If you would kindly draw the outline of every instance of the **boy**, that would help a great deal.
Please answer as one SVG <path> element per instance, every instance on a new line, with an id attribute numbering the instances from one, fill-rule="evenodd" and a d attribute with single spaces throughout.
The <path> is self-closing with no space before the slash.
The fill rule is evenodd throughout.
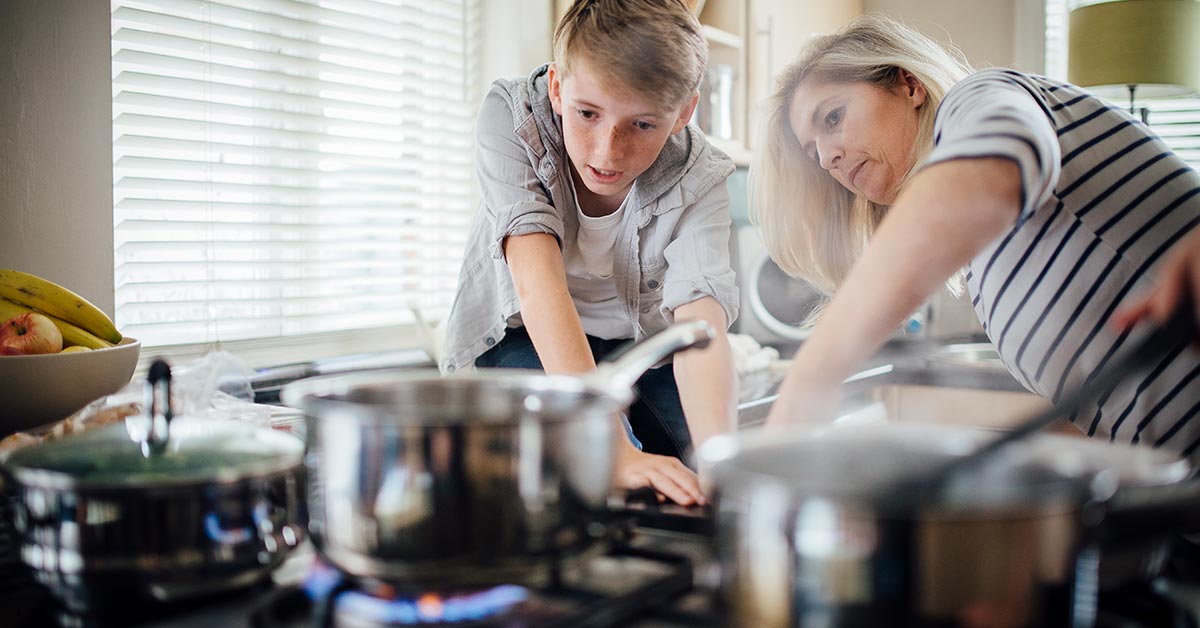
<path id="1" fill-rule="evenodd" d="M 728 249 L 730 222 L 725 178 L 734 170 L 731 162 L 687 124 L 695 107 L 708 52 L 698 22 L 681 0 L 578 0 L 555 29 L 554 63 L 537 68 L 526 81 L 496 81 L 482 103 L 477 125 L 477 168 L 482 194 L 451 312 L 441 367 L 445 372 L 472 367 L 544 368 L 547 373 L 585 373 L 615 347 L 660 331 L 675 319 L 705 319 L 719 334 L 709 348 L 680 353 L 671 364 L 650 370 L 637 383 L 638 399 L 630 409 L 629 423 L 643 450 L 624 438 L 617 445 L 615 484 L 622 488 L 652 487 L 661 495 L 683 505 L 705 501 L 695 473 L 680 461 L 690 456 L 691 444 L 732 429 L 736 381 L 725 331 L 736 315 L 738 299 Z"/>

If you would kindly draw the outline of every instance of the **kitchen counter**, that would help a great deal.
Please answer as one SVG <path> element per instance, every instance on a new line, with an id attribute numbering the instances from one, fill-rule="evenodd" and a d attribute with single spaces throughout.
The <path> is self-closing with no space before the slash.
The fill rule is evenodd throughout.
<path id="1" fill-rule="evenodd" d="M 847 379 L 843 397 L 843 413 L 855 412 L 874 401 L 873 393 L 886 386 L 921 387 L 1032 395 L 997 361 L 964 358 L 947 350 L 962 347 L 989 347 L 988 339 L 974 336 L 933 340 L 900 340 L 887 344 L 854 375 Z M 738 422 L 741 429 L 761 424 L 778 395 L 778 388 L 785 375 L 797 345 L 776 347 L 786 359 L 781 359 L 767 369 L 742 375 L 739 384 Z"/>

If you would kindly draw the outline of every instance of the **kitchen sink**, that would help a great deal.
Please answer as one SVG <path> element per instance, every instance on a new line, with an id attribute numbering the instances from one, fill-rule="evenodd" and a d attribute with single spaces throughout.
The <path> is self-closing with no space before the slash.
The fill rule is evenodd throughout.
<path id="1" fill-rule="evenodd" d="M 1048 400 L 1027 390 L 1009 373 L 992 346 L 985 342 L 937 343 L 884 354 L 865 369 L 846 381 L 838 421 L 846 423 L 897 422 L 920 422 L 953 425 L 970 425 L 995 429 L 1008 429 L 1018 421 L 1050 407 Z M 739 428 L 756 427 L 764 421 L 777 395 L 777 386 L 787 368 L 784 362 L 773 373 L 756 374 L 742 381 L 743 401 L 739 406 Z M 1050 429 L 1071 434 L 1078 434 L 1074 427 L 1064 421 Z"/>

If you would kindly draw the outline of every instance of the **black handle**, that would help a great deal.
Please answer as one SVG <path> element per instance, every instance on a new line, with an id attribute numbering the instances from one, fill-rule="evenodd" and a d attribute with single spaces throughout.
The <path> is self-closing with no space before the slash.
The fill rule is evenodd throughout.
<path id="1" fill-rule="evenodd" d="M 1045 428 L 1062 416 L 1072 414 L 1087 401 L 1104 395 L 1124 379 L 1152 364 L 1181 342 L 1191 342 L 1195 332 L 1193 310 L 1189 305 L 1178 309 L 1171 319 L 1130 350 L 1121 353 L 1105 367 L 1085 380 L 1083 384 L 1065 395 L 1051 408 L 1018 423 L 1016 427 L 965 456 L 954 459 L 934 470 L 922 484 L 935 490 L 943 485 L 952 477 L 984 462 L 994 453 L 1009 444 L 1022 439 Z"/>

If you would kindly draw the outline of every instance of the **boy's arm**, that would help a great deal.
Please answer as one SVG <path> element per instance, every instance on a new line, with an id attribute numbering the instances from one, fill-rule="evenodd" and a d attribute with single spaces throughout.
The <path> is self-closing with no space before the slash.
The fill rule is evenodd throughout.
<path id="1" fill-rule="evenodd" d="M 576 309 L 568 291 L 561 250 L 555 237 L 544 233 L 507 237 L 504 250 L 520 303 L 522 319 L 544 368 L 547 373 L 585 373 L 595 369 L 595 363 Z M 649 486 L 674 502 L 685 505 L 700 503 L 704 500 L 698 477 L 675 458 L 644 453 L 632 447 L 619 420 L 614 422 L 616 448 L 615 481 L 618 487 L 627 489 Z"/>
<path id="2" fill-rule="evenodd" d="M 543 233 L 526 234 L 505 239 L 505 254 L 520 304 L 522 319 L 546 372 L 553 374 L 577 374 L 592 371 L 596 366 L 576 309 L 567 287 L 562 255 L 556 237 Z"/>
<path id="3" fill-rule="evenodd" d="M 697 448 L 710 437 L 731 431 L 735 426 L 737 381 L 730 347 L 725 331 L 728 326 L 724 309 L 713 297 L 704 297 L 675 309 L 675 321 L 702 319 L 707 321 L 716 332 L 716 336 L 706 348 L 681 352 L 674 357 L 674 373 L 688 426 L 692 436 L 693 448 Z"/>

